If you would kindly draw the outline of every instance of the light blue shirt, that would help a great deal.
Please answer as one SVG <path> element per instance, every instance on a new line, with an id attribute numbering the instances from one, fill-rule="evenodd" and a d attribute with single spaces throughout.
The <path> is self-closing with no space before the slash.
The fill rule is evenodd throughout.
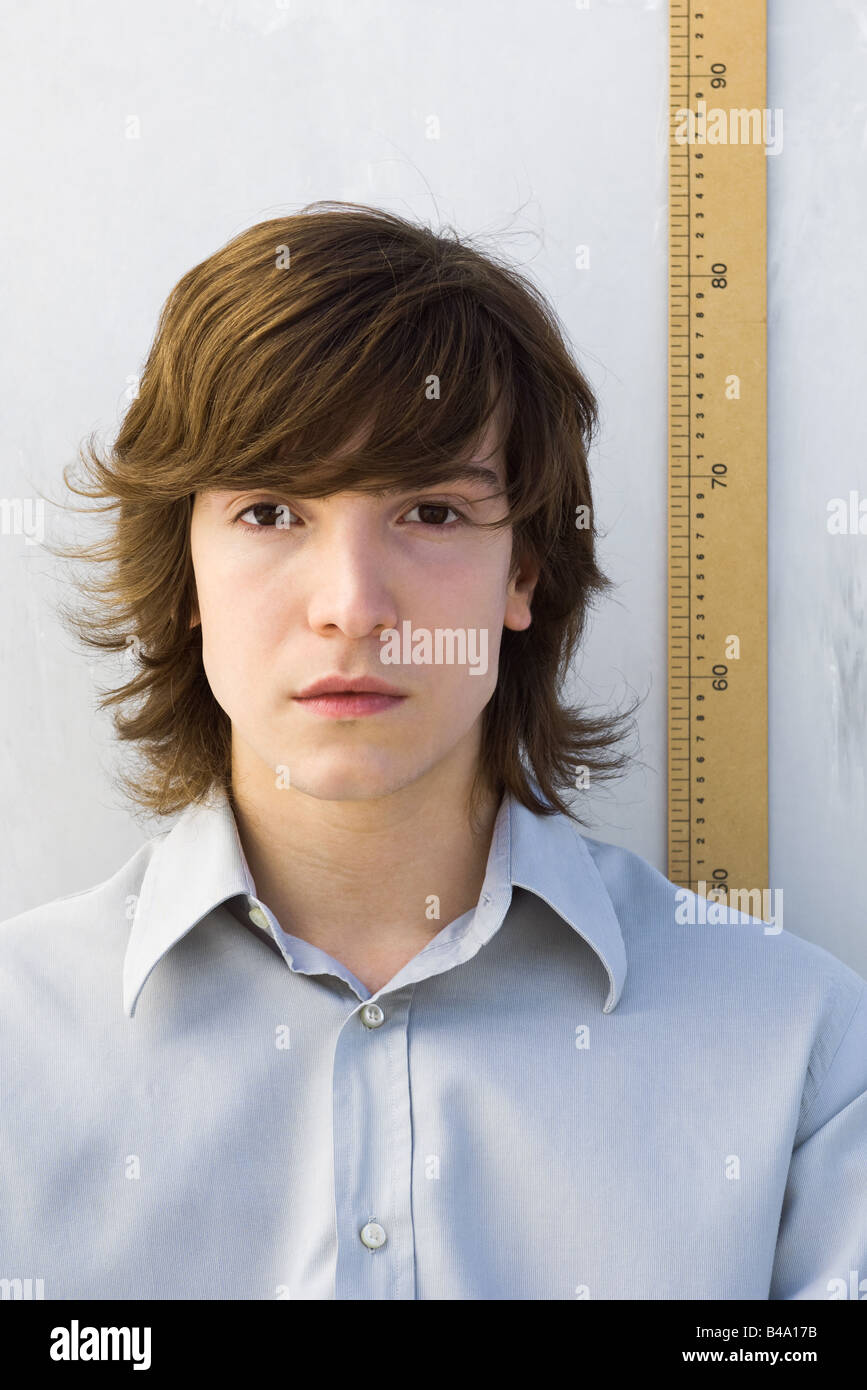
<path id="1" fill-rule="evenodd" d="M 727 924 L 683 923 L 679 903 L 700 904 L 635 854 L 581 834 L 565 816 L 538 817 L 507 796 L 499 808 L 479 905 L 447 925 L 375 995 L 327 953 L 283 931 L 255 890 L 228 800 L 218 792 L 148 840 L 109 881 L 6 920 L 0 927 L 0 1287 L 5 1297 L 325 1300 L 822 1299 L 867 1296 L 867 984 L 827 951 L 743 913 Z"/>

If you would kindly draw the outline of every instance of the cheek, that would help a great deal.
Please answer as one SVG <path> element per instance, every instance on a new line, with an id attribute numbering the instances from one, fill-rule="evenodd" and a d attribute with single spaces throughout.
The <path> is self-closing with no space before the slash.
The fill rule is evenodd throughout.
<path id="1" fill-rule="evenodd" d="M 469 676 L 466 668 L 456 664 L 444 664 L 437 681 L 441 689 L 460 698 L 463 704 L 490 697 L 497 678 L 498 659 L 506 613 L 509 555 L 508 549 L 503 555 L 475 554 L 474 561 L 420 592 L 415 610 L 415 627 L 464 629 L 467 633 L 467 649 L 469 653 L 471 632 L 476 661 L 487 666 L 485 674 Z"/>
<path id="2" fill-rule="evenodd" d="M 449 573 L 438 577 L 435 585 L 426 585 L 423 591 L 424 601 L 461 625 L 476 626 L 496 624 L 498 614 L 502 615 L 505 609 L 509 565 L 508 552 L 498 553 L 480 546 L 464 562 Z"/>
<path id="3" fill-rule="evenodd" d="M 282 617 L 280 604 L 270 597 L 261 577 L 224 566 L 209 569 L 203 581 L 197 580 L 202 631 L 203 657 L 206 667 L 237 681 L 242 669 L 249 669 L 249 662 L 261 660 L 264 654 L 275 642 Z"/>

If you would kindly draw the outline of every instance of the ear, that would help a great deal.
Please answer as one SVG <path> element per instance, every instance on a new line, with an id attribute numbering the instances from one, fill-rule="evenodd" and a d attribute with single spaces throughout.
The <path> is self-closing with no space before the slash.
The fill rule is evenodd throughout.
<path id="1" fill-rule="evenodd" d="M 506 609 L 504 617 L 504 627 L 514 630 L 526 630 L 532 623 L 531 603 L 532 597 L 539 578 L 540 568 L 527 554 L 519 563 L 513 572 L 508 582 Z"/>

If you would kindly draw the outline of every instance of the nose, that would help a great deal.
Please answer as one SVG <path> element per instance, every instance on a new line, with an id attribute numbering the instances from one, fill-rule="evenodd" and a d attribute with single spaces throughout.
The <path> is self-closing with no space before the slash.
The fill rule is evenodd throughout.
<path id="1" fill-rule="evenodd" d="M 311 559 L 313 568 L 310 578 L 308 621 L 312 630 L 325 634 L 338 628 L 347 638 L 361 639 L 398 625 L 398 610 L 386 548 L 372 521 L 359 516 L 345 518 L 328 527 Z"/>

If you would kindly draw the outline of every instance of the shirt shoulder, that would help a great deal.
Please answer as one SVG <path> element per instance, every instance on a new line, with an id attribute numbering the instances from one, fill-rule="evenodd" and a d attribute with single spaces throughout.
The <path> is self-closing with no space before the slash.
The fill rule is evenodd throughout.
<path id="1" fill-rule="evenodd" d="M 849 988 L 854 999 L 867 984 L 864 978 L 825 948 L 798 935 L 794 929 L 785 927 L 783 890 L 768 891 L 763 899 L 758 889 L 742 893 L 743 909 L 712 903 L 708 899 L 673 882 L 648 861 L 633 851 L 581 834 L 606 887 L 621 926 L 627 947 L 652 937 L 655 949 L 684 949 L 687 938 L 699 948 L 728 951 L 751 957 L 769 943 L 777 949 L 778 965 L 835 980 Z M 765 960 L 772 960 L 771 952 L 765 952 Z"/>
<path id="2" fill-rule="evenodd" d="M 762 916 L 732 907 L 720 914 L 707 899 L 671 881 L 641 855 L 584 834 L 580 834 L 605 885 L 621 927 L 628 961 L 627 988 L 644 971 L 656 989 L 661 981 L 681 980 L 704 1008 L 739 1009 L 743 1020 L 753 1020 L 771 1046 L 800 1041 L 807 1055 L 800 1124 L 819 1122 L 825 1106 L 848 1092 L 850 1099 L 867 1087 L 867 980 L 833 954 L 786 927 L 782 891 L 757 904 Z"/>
<path id="3" fill-rule="evenodd" d="M 92 887 L 58 897 L 0 921 L 0 989 L 21 980 L 29 971 L 44 978 L 48 972 L 56 979 L 62 979 L 67 969 L 80 972 L 84 962 L 117 957 L 111 948 L 116 945 L 121 954 L 125 950 L 136 903 L 146 869 L 156 849 L 169 832 L 161 831 L 145 841 L 113 875 Z"/>

